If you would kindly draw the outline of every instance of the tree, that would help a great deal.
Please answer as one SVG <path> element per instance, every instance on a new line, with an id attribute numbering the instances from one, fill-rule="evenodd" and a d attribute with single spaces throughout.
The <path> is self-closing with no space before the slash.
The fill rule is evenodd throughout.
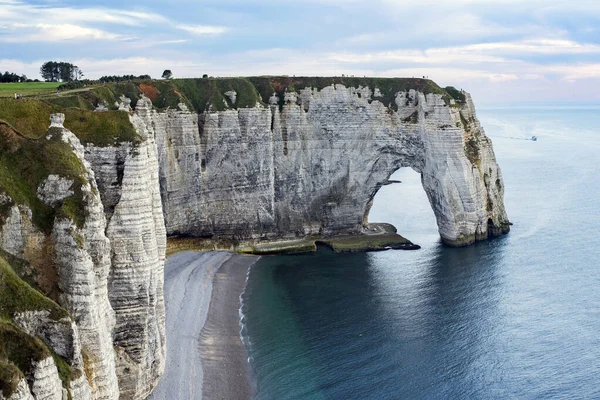
<path id="1" fill-rule="evenodd" d="M 202 78 L 204 79 L 208 79 L 208 74 L 203 74 Z"/>
<path id="2" fill-rule="evenodd" d="M 49 61 L 44 63 L 40 69 L 40 74 L 46 81 L 55 82 L 60 81 L 65 82 L 69 82 L 80 78 L 83 74 L 78 67 L 70 63 L 64 62 Z"/>
<path id="3" fill-rule="evenodd" d="M 162 75 L 162 78 L 165 79 L 170 79 L 172 76 L 172 71 L 168 69 L 166 71 L 165 69 Z"/>
<path id="4" fill-rule="evenodd" d="M 73 71 L 75 80 L 80 80 L 84 75 L 83 71 L 77 66 L 73 66 Z"/>
<path id="5" fill-rule="evenodd" d="M 6 71 L 4 73 L 0 73 L 0 83 L 12 83 L 23 82 L 27 79 L 24 75 L 20 76 L 15 73 L 14 73 Z"/>

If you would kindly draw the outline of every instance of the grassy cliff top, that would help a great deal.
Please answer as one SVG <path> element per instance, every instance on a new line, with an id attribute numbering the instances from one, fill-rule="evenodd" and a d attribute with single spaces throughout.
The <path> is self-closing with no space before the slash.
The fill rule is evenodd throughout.
<path id="1" fill-rule="evenodd" d="M 125 81 L 85 86 L 80 83 L 65 84 L 63 93 L 41 98 L 51 104 L 69 109 L 93 110 L 100 102 L 112 110 L 116 110 L 121 95 L 130 98 L 134 107 L 142 94 L 151 99 L 155 107 L 160 110 L 169 108 L 176 109 L 180 102 L 199 113 L 208 110 L 220 111 L 230 109 L 253 107 L 258 103 L 269 104 L 270 97 L 275 93 L 279 98 L 282 105 L 285 92 L 298 91 L 308 87 L 320 90 L 334 84 L 339 84 L 349 87 L 368 87 L 372 90 L 379 89 L 381 96 L 374 99 L 395 109 L 394 100 L 398 92 L 406 92 L 412 89 L 428 94 L 433 93 L 441 95 L 448 102 L 452 98 L 458 101 L 464 100 L 464 94 L 452 87 L 442 88 L 431 80 L 418 78 L 380 78 L 358 77 L 310 77 L 264 76 L 258 77 L 208 78 L 191 78 L 164 80 L 141 80 Z M 235 105 L 225 93 L 235 90 L 237 97 Z"/>
<path id="2" fill-rule="evenodd" d="M 30 98 L 19 100 L 0 98 L 0 121 L 9 126 L 24 137 L 37 139 L 45 135 L 50 123 L 50 113 L 65 113 L 65 127 L 75 133 L 84 145 L 90 143 L 102 146 L 116 145 L 122 142 L 133 142 L 140 140 L 126 113 L 116 111 L 98 112 L 89 111 L 87 106 L 65 107 L 54 103 L 64 101 L 70 97 L 44 97 L 40 98 Z"/>
<path id="3" fill-rule="evenodd" d="M 105 145 L 135 139 L 135 132 L 128 122 L 126 113 L 116 111 L 122 95 L 131 99 L 132 108 L 136 106 L 138 100 L 144 95 L 149 98 L 157 110 L 176 109 L 181 102 L 191 110 L 199 112 L 254 107 L 257 103 L 265 105 L 274 93 L 282 106 L 285 92 L 296 92 L 308 87 L 320 90 L 336 83 L 348 87 L 368 87 L 372 90 L 378 89 L 382 96 L 372 99 L 381 102 L 387 107 L 396 108 L 394 101 L 397 93 L 411 90 L 442 95 L 448 104 L 452 98 L 458 102 L 464 102 L 464 94 L 452 87 L 442 88 L 430 79 L 412 78 L 327 77 L 262 76 L 258 77 L 212 78 L 192 78 L 165 80 L 137 80 L 98 84 L 85 84 L 81 82 L 73 82 L 63 85 L 59 93 L 52 92 L 18 101 L 7 98 L 0 98 L 0 120 L 4 120 L 26 136 L 35 137 L 44 132 L 48 122 L 48 114 L 52 112 L 62 112 L 66 114 L 65 126 L 79 136 L 82 141 Z M 111 111 L 99 113 L 92 112 L 101 103 Z M 234 104 L 226 93 L 235 90 L 237 98 Z"/>
<path id="4" fill-rule="evenodd" d="M 102 146 L 117 145 L 122 142 L 135 142 L 139 139 L 126 113 L 117 111 L 121 96 L 129 97 L 133 108 L 142 95 L 150 98 L 155 108 L 160 110 L 177 109 L 179 103 L 183 103 L 191 110 L 202 112 L 208 110 L 220 111 L 230 109 L 253 107 L 257 104 L 268 104 L 272 94 L 278 95 L 281 106 L 285 92 L 298 91 L 308 87 L 320 90 L 333 84 L 339 84 L 349 87 L 368 87 L 372 90 L 378 89 L 382 96 L 372 99 L 392 108 L 396 107 L 394 100 L 397 93 L 413 89 L 422 92 L 440 94 L 448 103 L 452 99 L 458 102 L 465 102 L 464 94 L 452 87 L 442 88 L 429 79 L 411 78 L 313 77 L 266 76 L 262 77 L 232 78 L 202 78 L 163 80 L 140 80 L 90 85 L 75 82 L 64 85 L 60 93 L 48 92 L 27 96 L 21 100 L 0 96 L 0 119 L 26 137 L 39 138 L 47 131 L 50 114 L 60 112 L 66 114 L 65 127 L 74 132 L 84 144 L 89 143 Z M 235 91 L 237 95 L 235 105 L 225 93 Z M 107 112 L 93 112 L 100 103 L 108 108 Z M 31 82 L 21 89 L 27 93 L 27 85 L 37 85 Z"/>

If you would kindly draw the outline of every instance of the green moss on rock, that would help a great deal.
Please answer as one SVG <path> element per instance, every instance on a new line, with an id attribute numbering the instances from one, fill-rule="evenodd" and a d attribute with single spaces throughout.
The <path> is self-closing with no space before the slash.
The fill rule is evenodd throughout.
<path id="1" fill-rule="evenodd" d="M 412 250 L 420 249 L 420 246 L 414 244 L 400 235 L 393 233 L 385 233 L 387 234 L 367 235 L 360 235 L 344 236 L 321 239 L 316 243 L 322 243 L 328 246 L 336 253 L 351 252 L 380 251 L 381 250 L 395 249 Z"/>
<path id="2" fill-rule="evenodd" d="M 59 96 L 51 97 L 46 100 L 50 104 L 58 106 L 62 108 L 72 108 L 91 111 L 95 109 L 94 105 L 90 101 L 84 97 L 79 95 L 72 95 L 68 96 Z"/>
<path id="3" fill-rule="evenodd" d="M 69 316 L 67 311 L 48 298 L 21 279 L 4 258 L 0 258 L 0 320 L 10 320 L 17 312 L 46 310 L 50 312 L 51 318 L 58 320 Z"/>
<path id="4" fill-rule="evenodd" d="M 63 110 L 65 114 L 65 127 L 73 132 L 80 140 L 84 145 L 89 144 L 93 144 L 97 146 L 104 147 L 117 145 L 123 142 L 139 142 L 141 139 L 132 125 L 126 112 L 118 111 L 94 112 L 72 109 Z"/>
<path id="5" fill-rule="evenodd" d="M 39 338 L 29 335 L 11 322 L 4 320 L 0 320 L 0 386 L 4 396 L 9 396 L 16 390 L 19 380 L 25 377 L 33 375 L 34 363 L 53 357 L 58 373 L 60 379 L 64 388 L 68 389 L 71 381 L 80 377 L 82 372 L 78 370 L 74 370 L 63 358 L 55 353 L 44 344 Z"/>
<path id="6" fill-rule="evenodd" d="M 465 103 L 466 101 L 466 95 L 461 91 L 452 86 L 445 87 L 445 91 L 458 103 Z"/>
<path id="7" fill-rule="evenodd" d="M 0 188 L 12 198 L 15 203 L 27 205 L 32 211 L 34 223 L 48 234 L 51 230 L 54 219 L 58 212 L 73 219 L 78 226 L 82 227 L 85 219 L 83 196 L 81 190 L 81 186 L 87 183 L 84 166 L 74 153 L 70 145 L 62 141 L 59 135 L 54 135 L 49 141 L 45 138 L 35 139 L 28 139 L 11 130 L 0 130 Z M 61 204 L 51 207 L 43 203 L 37 196 L 37 187 L 50 175 L 57 175 L 74 181 L 72 188 L 75 193 Z"/>
<path id="8" fill-rule="evenodd" d="M 24 377 L 23 373 L 19 369 L 16 365 L 6 359 L 0 359 L 0 391 L 5 398 L 10 398 L 10 396 L 16 392 L 19 383 Z"/>

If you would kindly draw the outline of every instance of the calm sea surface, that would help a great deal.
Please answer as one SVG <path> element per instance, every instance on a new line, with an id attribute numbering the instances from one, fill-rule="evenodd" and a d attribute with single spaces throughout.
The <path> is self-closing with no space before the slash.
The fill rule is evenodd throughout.
<path id="1" fill-rule="evenodd" d="M 243 298 L 243 330 L 255 379 L 255 399 L 600 399 L 600 108 L 540 108 L 482 109 L 477 112 L 488 136 L 492 138 L 506 187 L 505 204 L 514 228 L 509 235 L 462 249 L 446 248 L 439 241 L 434 217 L 416 172 L 403 168 L 393 176 L 404 183 L 385 187 L 377 195 L 369 220 L 393 223 L 403 235 L 422 246 L 422 250 L 346 255 L 335 255 L 325 250 L 312 255 L 265 257 L 252 268 Z M 538 142 L 523 139 L 536 135 Z"/>

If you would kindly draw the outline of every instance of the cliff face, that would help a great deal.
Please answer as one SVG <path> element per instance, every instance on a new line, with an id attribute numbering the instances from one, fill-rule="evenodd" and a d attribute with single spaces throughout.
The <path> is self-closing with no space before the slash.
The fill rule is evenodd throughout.
<path id="1" fill-rule="evenodd" d="M 489 140 L 478 122 L 470 95 L 454 90 L 447 91 L 426 80 L 344 80 L 336 78 L 253 78 L 222 80 L 197 80 L 126 87 L 136 97 L 122 98 L 117 111 L 66 110 L 74 133 L 64 127 L 64 114 L 52 114 L 50 129 L 45 134 L 35 118 L 56 110 L 43 102 L 0 102 L 0 399 L 143 399 L 152 391 L 164 369 L 165 351 L 163 275 L 167 234 L 219 239 L 231 243 L 240 240 L 284 239 L 362 233 L 368 230 L 368 214 L 375 194 L 397 168 L 410 167 L 420 173 L 444 242 L 456 247 L 508 232 L 509 226 L 503 203 L 503 181 Z M 97 98 L 110 99 L 104 86 Z M 145 89 L 154 101 L 139 92 Z"/>
<path id="2" fill-rule="evenodd" d="M 106 231 L 112 245 L 112 266 L 109 277 L 109 297 L 116 314 L 116 324 L 114 334 L 114 345 L 117 351 L 117 374 L 119 378 L 119 387 L 122 398 L 145 398 L 154 387 L 164 370 L 165 350 L 165 312 L 163 296 L 163 273 L 166 245 L 166 238 L 158 179 L 158 157 L 153 132 L 146 130 L 141 119 L 145 109 L 140 101 L 137 112 L 131 119 L 141 138 L 141 143 L 127 149 L 107 148 L 89 146 L 87 150 L 99 181 L 103 183 L 103 188 L 112 187 L 116 190 L 100 190 L 104 195 L 104 206 L 110 218 Z"/>
<path id="3" fill-rule="evenodd" d="M 425 94 L 414 90 L 396 93 L 393 108 L 378 101 L 378 92 L 365 87 L 351 88 L 340 85 L 331 85 L 320 90 L 307 88 L 294 92 L 286 92 L 283 100 L 273 95 L 268 106 L 211 111 L 196 115 L 185 110 L 147 114 L 147 125 L 155 127 L 159 153 L 161 190 L 168 234 L 237 239 L 277 238 L 361 232 L 368 220 L 368 212 L 375 194 L 392 173 L 402 167 L 410 167 L 422 174 L 422 182 L 436 216 L 442 241 L 451 245 L 463 245 L 508 231 L 508 221 L 503 204 L 503 184 L 490 141 L 479 124 L 469 94 L 459 103 L 434 93 Z"/>
<path id="4" fill-rule="evenodd" d="M 0 293 L 16 287 L 32 296 L 35 302 L 9 292 L 0 297 L 0 345 L 9 347 L 2 353 L 8 369 L 15 371 L 7 378 L 0 373 L 0 398 L 64 399 L 69 395 L 75 399 L 142 399 L 152 390 L 164 368 L 164 312 L 162 281 L 166 237 L 159 192 L 156 146 L 152 137 L 144 132 L 135 143 L 124 143 L 122 147 L 84 147 L 73 133 L 63 127 L 64 115 L 53 115 L 50 129 L 44 137 L 34 140 L 21 137 L 9 128 L 4 128 L 3 144 L 12 144 L 9 148 L 0 149 L 0 168 L 10 168 L 9 160 L 26 157 L 27 170 L 37 171 L 26 179 L 36 191 L 18 184 L 1 184 L 0 242 L 13 267 L 6 265 L 0 273 Z M 113 163 L 118 165 L 119 185 L 113 192 L 103 190 L 103 179 L 110 178 Z M 29 281 L 56 302 L 46 299 L 19 278 Z M 30 349 L 11 349 L 9 342 L 24 342 Z M 95 175 L 90 160 L 99 168 L 99 177 Z M 10 179 L 22 179 L 15 171 Z M 11 269 L 20 269 L 18 278 Z M 25 199 L 29 205 L 20 203 L 17 199 Z"/>

